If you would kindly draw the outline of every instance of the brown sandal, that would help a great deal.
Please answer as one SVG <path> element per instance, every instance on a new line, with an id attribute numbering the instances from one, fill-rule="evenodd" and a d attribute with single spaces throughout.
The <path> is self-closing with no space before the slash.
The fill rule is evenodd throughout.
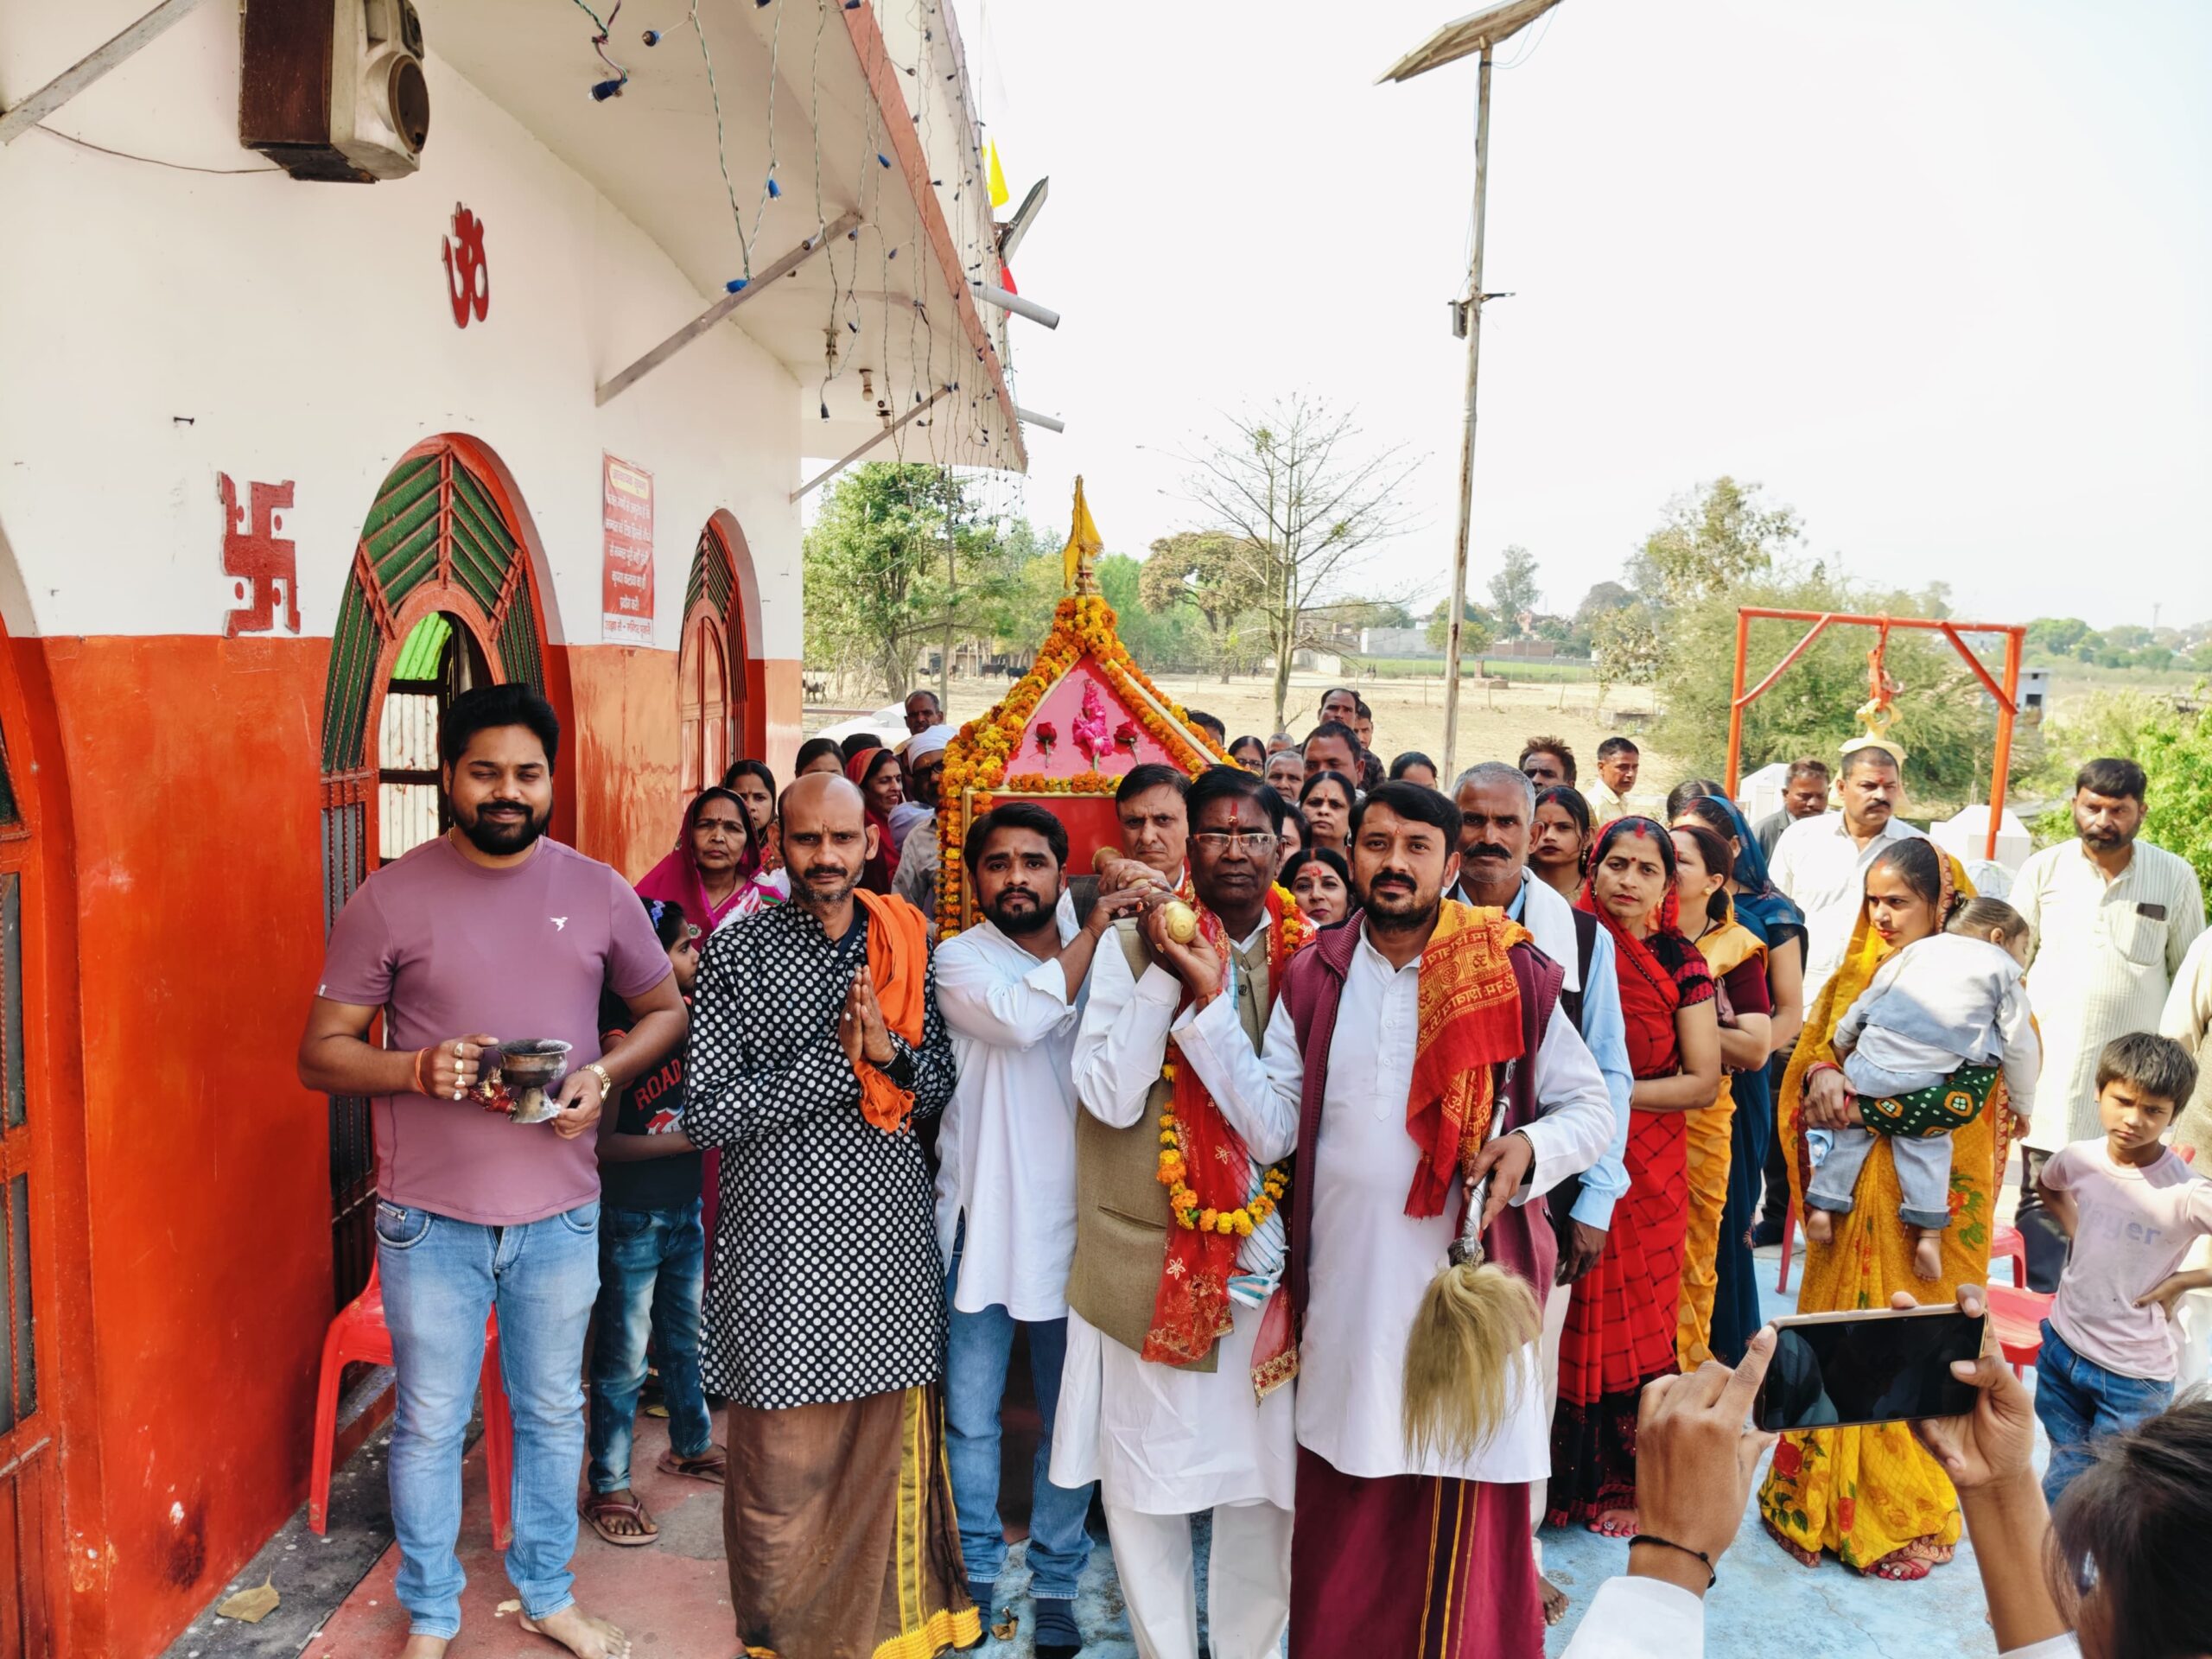
<path id="1" fill-rule="evenodd" d="M 726 1454 L 722 1448 L 710 1445 L 708 1452 L 696 1458 L 686 1459 L 678 1457 L 671 1447 L 662 1454 L 657 1467 L 664 1473 L 719 1484 L 726 1482 Z"/>
<path id="2" fill-rule="evenodd" d="M 601 1540 L 620 1548 L 642 1547 L 656 1542 L 659 1533 L 641 1500 L 623 1503 L 605 1494 L 591 1494 L 580 1510 L 583 1517 Z M 624 1518 L 643 1530 L 626 1534 L 610 1529 L 607 1522 L 610 1517 Z"/>

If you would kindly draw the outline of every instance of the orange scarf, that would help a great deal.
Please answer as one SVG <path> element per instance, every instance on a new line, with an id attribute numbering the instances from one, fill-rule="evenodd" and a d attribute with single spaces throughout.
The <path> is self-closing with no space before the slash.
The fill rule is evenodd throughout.
<path id="1" fill-rule="evenodd" d="M 1227 1282 L 1236 1271 L 1242 1236 L 1231 1230 L 1191 1226 L 1170 1213 L 1167 1246 L 1150 1327 L 1140 1356 L 1146 1361 L 1181 1366 L 1202 1360 L 1232 1323 Z M 1201 1210 L 1224 1217 L 1245 1206 L 1259 1183 L 1261 1168 L 1187 1060 L 1173 1060 L 1172 1109 L 1187 1185 Z M 1260 1009 L 1264 1025 L 1289 957 L 1312 938 L 1313 931 L 1287 890 L 1276 885 L 1266 897 L 1269 1005 Z M 1290 1351 L 1287 1300 L 1279 1290 L 1263 1313 L 1262 1337 L 1254 1351 L 1255 1391 L 1262 1397 L 1294 1373 L 1294 1362 L 1282 1358 Z M 1226 963 L 1230 949 L 1221 922 L 1210 910 L 1198 906 L 1201 937 Z"/>
<path id="2" fill-rule="evenodd" d="M 1461 1163 L 1486 1141 L 1495 1103 L 1495 1065 L 1519 1057 L 1522 1039 L 1518 988 L 1508 951 L 1532 936 L 1498 909 L 1446 900 L 1422 956 L 1420 970 L 1416 1057 L 1407 1105 L 1407 1129 L 1421 1153 L 1403 1213 L 1415 1217 L 1440 1215 L 1459 1179 Z"/>
<path id="3" fill-rule="evenodd" d="M 868 971 L 887 1027 L 917 1049 L 923 1041 L 927 959 L 925 925 L 920 912 L 902 899 L 856 888 L 854 895 L 872 924 L 868 941 Z M 912 1090 L 899 1087 L 881 1068 L 864 1064 L 857 1068 L 862 1088 L 862 1114 L 868 1122 L 888 1134 L 905 1128 L 914 1102 Z"/>

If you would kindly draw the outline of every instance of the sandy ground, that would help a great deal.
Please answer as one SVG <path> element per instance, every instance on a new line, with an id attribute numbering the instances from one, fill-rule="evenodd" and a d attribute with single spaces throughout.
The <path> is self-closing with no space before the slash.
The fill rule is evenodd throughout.
<path id="1" fill-rule="evenodd" d="M 1517 684 L 1502 688 L 1471 681 L 1462 684 L 1459 759 L 1462 766 L 1484 759 L 1516 760 L 1524 739 L 1535 734 L 1560 736 L 1575 751 L 1586 784 L 1599 741 L 1618 731 L 1637 736 L 1652 708 L 1648 687 L 1615 687 L 1600 714 L 1595 682 Z M 1433 680 L 1375 680 L 1355 685 L 1376 713 L 1375 748 L 1386 762 L 1404 750 L 1416 749 L 1442 760 L 1443 687 Z M 1231 738 L 1249 733 L 1265 737 L 1273 728 L 1272 678 L 1238 676 L 1225 683 L 1214 677 L 1178 676 L 1158 683 L 1167 696 L 1222 718 Z M 1300 673 L 1291 682 L 1287 724 L 1300 737 L 1314 724 L 1322 692 L 1339 681 Z M 1003 681 L 953 681 L 948 715 L 956 723 L 980 715 L 1006 691 Z M 1679 770 L 1672 761 L 1645 745 L 1645 778 L 1671 784 Z"/>

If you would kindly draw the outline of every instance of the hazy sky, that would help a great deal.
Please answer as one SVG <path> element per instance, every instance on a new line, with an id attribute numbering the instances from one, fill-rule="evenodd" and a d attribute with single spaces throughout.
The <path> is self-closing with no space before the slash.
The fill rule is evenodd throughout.
<path id="1" fill-rule="evenodd" d="M 1592 582 L 1614 576 L 1672 493 L 1727 472 L 1799 508 L 1813 552 L 1883 582 L 1950 582 L 1959 613 L 1996 621 L 2048 613 L 2179 624 L 2212 616 L 2212 6 L 2201 0 L 1874 0 L 1816 5 L 1767 0 L 1571 0 L 1503 50 L 1494 75 L 1486 288 L 1513 293 L 1486 313 L 1474 521 L 1475 592 L 1509 543 L 1536 554 L 1548 606 L 1570 610 Z M 1173 452 L 1220 429 L 1217 412 L 1300 389 L 1357 410 L 1374 442 L 1421 458 L 1408 502 L 1419 527 L 1377 555 L 1373 586 L 1445 590 L 1455 517 L 1462 347 L 1449 336 L 1446 303 L 1463 284 L 1471 216 L 1475 68 L 1471 60 L 1393 87 L 1375 76 L 1470 0 L 1122 0 L 1108 9 L 1052 0 L 955 0 L 988 133 L 997 137 L 1015 195 L 1049 172 L 1052 200 L 1014 265 L 1021 291 L 1065 313 L 1058 334 L 1015 322 L 1020 399 L 1069 422 L 1064 437 L 1032 429 L 1026 511 L 1039 524 L 1064 524 L 1070 479 L 1081 471 L 1109 545 L 1129 551 L 1196 521 Z"/>

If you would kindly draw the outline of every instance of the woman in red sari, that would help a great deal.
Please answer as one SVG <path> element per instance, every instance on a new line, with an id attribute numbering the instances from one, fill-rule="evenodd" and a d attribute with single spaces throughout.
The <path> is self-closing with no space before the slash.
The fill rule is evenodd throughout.
<path id="1" fill-rule="evenodd" d="M 1687 1216 L 1686 1113 L 1713 1103 L 1722 1067 L 1713 982 L 1702 956 L 1677 926 L 1675 851 L 1669 830 L 1651 819 L 1630 816 L 1607 825 L 1597 840 L 1579 907 L 1595 914 L 1612 937 L 1634 1090 L 1625 1159 L 1630 1190 L 1618 1202 L 1599 1264 L 1574 1284 L 1561 1345 L 1547 1521 L 1551 1525 L 1581 1520 L 1593 1531 L 1625 1539 L 1636 1533 L 1635 1434 L 1639 1395 L 1646 1382 L 1676 1371 L 1676 1311 Z"/>

